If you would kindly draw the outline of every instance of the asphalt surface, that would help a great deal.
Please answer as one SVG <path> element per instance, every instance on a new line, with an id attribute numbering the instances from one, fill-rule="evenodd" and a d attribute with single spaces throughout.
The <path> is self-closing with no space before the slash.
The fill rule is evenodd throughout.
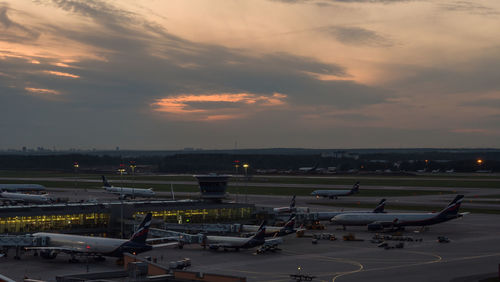
<path id="1" fill-rule="evenodd" d="M 403 234 L 418 239 L 423 238 L 422 242 L 405 242 L 405 248 L 386 250 L 369 241 L 375 233 L 369 232 L 363 227 L 350 227 L 346 232 L 328 224 L 326 231 L 308 231 L 308 233 L 332 233 L 338 238 L 352 231 L 356 237 L 364 240 L 355 242 L 319 240 L 318 245 L 313 245 L 310 238 L 297 238 L 293 235 L 286 237 L 280 251 L 261 254 L 256 254 L 255 249 L 228 252 L 203 250 L 199 245 L 184 246 L 184 249 L 168 248 L 157 249 L 140 255 L 156 258 L 159 263 L 167 265 L 171 261 L 189 257 L 193 263 L 189 270 L 211 273 L 221 273 L 247 277 L 249 281 L 290 281 L 290 275 L 298 273 L 315 276 L 317 281 L 446 281 L 462 277 L 496 272 L 500 261 L 500 215 L 480 214 L 473 213 L 460 219 L 433 226 L 429 230 L 416 233 L 420 228 L 409 228 Z M 45 260 L 27 253 L 19 260 L 12 259 L 15 251 L 11 250 L 7 258 L 0 258 L 0 273 L 19 281 L 25 277 L 54 281 L 56 275 L 72 274 L 99 271 L 121 270 L 110 257 L 104 262 L 91 262 L 68 263 L 69 256 L 61 254 L 54 260 Z M 330 203 L 351 203 L 366 201 L 374 205 L 380 200 L 375 197 L 362 197 L 350 196 L 335 200 L 321 199 L 317 200 L 312 197 L 297 197 L 297 206 L 308 206 L 313 211 L 360 210 L 360 208 L 347 208 L 306 204 L 315 201 Z M 70 188 L 50 188 L 48 192 L 57 197 L 67 197 L 73 200 L 99 199 L 99 201 L 116 200 L 116 196 L 94 189 L 76 191 Z M 289 206 L 290 196 L 231 195 L 229 200 L 233 201 L 253 203 L 270 207 Z M 401 197 L 388 197 L 388 201 L 402 201 L 397 204 L 425 205 L 431 203 L 435 206 L 445 206 L 455 195 L 442 195 Z M 447 236 L 451 243 L 440 243 L 436 241 L 437 236 Z M 465 199 L 462 206 L 466 207 L 473 205 Z M 393 247 L 399 241 L 387 241 Z M 170 193 L 160 193 L 160 196 L 170 197 Z"/>
<path id="2" fill-rule="evenodd" d="M 204 250 L 198 245 L 186 246 L 182 249 L 172 248 L 157 249 L 140 255 L 156 258 L 158 263 L 166 265 L 171 261 L 179 260 L 187 257 L 191 259 L 192 265 L 189 270 L 210 273 L 220 273 L 247 277 L 249 281 L 290 281 L 289 275 L 298 273 L 315 276 L 317 281 L 445 281 L 465 276 L 479 275 L 496 271 L 500 262 L 500 245 L 498 239 L 500 234 L 499 217 L 494 215 L 471 215 L 463 219 L 448 222 L 440 225 L 432 226 L 429 230 L 422 232 L 417 228 L 408 229 L 404 234 L 415 239 L 423 239 L 423 242 L 405 242 L 405 247 L 401 249 L 384 249 L 369 241 L 375 233 L 366 231 L 363 227 L 350 228 L 346 231 L 340 230 L 335 226 L 327 225 L 327 230 L 313 233 L 330 233 L 340 238 L 350 232 L 363 241 L 319 240 L 318 245 L 312 245 L 312 238 L 297 238 L 292 235 L 286 237 L 280 251 L 256 254 L 255 249 L 236 251 L 216 251 Z M 25 277 L 54 281 L 55 275 L 82 273 L 87 272 L 87 265 L 90 272 L 117 270 L 121 269 L 114 264 L 114 258 L 108 258 L 106 262 L 92 262 L 68 263 L 68 255 L 60 254 L 55 260 L 46 260 L 26 254 L 19 261 L 12 258 L 12 250 L 9 257 L 0 259 L 0 269 L 3 274 L 18 281 Z M 447 236 L 451 243 L 440 243 L 436 241 L 437 236 Z M 393 246 L 400 241 L 386 241 L 389 245 Z"/>

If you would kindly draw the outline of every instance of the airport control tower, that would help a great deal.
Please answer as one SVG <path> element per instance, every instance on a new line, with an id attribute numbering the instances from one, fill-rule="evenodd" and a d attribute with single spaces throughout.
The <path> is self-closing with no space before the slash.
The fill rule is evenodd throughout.
<path id="1" fill-rule="evenodd" d="M 203 200 L 217 202 L 221 202 L 225 197 L 229 176 L 225 175 L 210 174 L 208 175 L 195 175 L 198 181 L 200 189 L 201 197 Z"/>

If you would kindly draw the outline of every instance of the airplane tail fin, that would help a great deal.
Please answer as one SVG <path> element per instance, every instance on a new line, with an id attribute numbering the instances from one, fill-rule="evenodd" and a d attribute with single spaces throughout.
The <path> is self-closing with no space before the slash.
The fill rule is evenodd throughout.
<path id="1" fill-rule="evenodd" d="M 454 199 L 446 208 L 441 211 L 439 215 L 442 216 L 457 216 L 462 201 L 464 197 L 464 195 L 457 195 Z"/>
<path id="2" fill-rule="evenodd" d="M 360 182 L 358 180 L 353 186 L 351 190 L 351 193 L 358 193 L 359 191 L 359 186 Z"/>
<path id="3" fill-rule="evenodd" d="M 283 229 L 293 229 L 295 226 L 295 214 L 292 214 L 289 219 L 285 224 L 283 227 Z"/>
<path id="4" fill-rule="evenodd" d="M 382 199 L 378 204 L 373 211 L 373 213 L 383 213 L 384 211 L 386 200 L 387 199 Z"/>
<path id="5" fill-rule="evenodd" d="M 130 239 L 130 241 L 141 244 L 145 244 L 146 242 L 146 238 L 147 238 L 152 219 L 152 215 L 151 213 L 147 213 L 143 220 L 136 231 L 132 236 Z"/>
<path id="6" fill-rule="evenodd" d="M 104 175 L 102 175 L 103 185 L 105 187 L 112 187 L 109 183 Z"/>
<path id="7" fill-rule="evenodd" d="M 254 236 L 253 238 L 259 240 L 265 240 L 265 234 L 266 226 L 265 228 L 266 222 L 267 221 L 263 221 L 259 228 L 257 232 Z"/>
<path id="8" fill-rule="evenodd" d="M 296 200 L 296 195 L 293 195 L 290 205 L 290 209 L 293 209 L 295 207 L 296 203 L 295 198 Z"/>

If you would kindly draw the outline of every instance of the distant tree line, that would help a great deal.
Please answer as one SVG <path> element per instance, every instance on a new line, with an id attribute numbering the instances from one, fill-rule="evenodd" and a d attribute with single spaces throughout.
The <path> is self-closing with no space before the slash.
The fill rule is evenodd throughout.
<path id="1" fill-rule="evenodd" d="M 457 153 L 436 151 L 438 152 L 408 153 L 370 153 L 344 157 L 323 157 L 319 154 L 299 154 L 295 155 L 287 154 L 251 154 L 213 153 L 182 153 L 166 156 L 158 156 L 150 155 L 133 157 L 83 154 L 31 155 L 0 155 L 0 170 L 41 170 L 74 171 L 73 162 L 78 162 L 80 171 L 87 171 L 112 170 L 116 169 L 122 164 L 127 167 L 131 161 L 140 166 L 149 166 L 151 171 L 156 171 L 166 173 L 234 173 L 239 165 L 238 172 L 243 173 L 243 164 L 248 163 L 248 173 L 254 173 L 259 170 L 297 171 L 301 167 L 312 167 L 334 169 L 338 172 L 357 171 L 413 171 L 424 170 L 429 171 L 438 170 L 442 171 L 451 170 L 458 172 L 472 172 L 480 170 L 485 171 L 500 172 L 500 152 L 487 152 L 479 153 L 473 152 Z"/>

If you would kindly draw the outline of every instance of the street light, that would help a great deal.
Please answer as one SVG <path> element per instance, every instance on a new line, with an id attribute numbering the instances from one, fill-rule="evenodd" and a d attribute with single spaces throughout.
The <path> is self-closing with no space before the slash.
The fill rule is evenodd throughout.
<path id="1" fill-rule="evenodd" d="M 245 172 L 245 177 L 248 182 L 248 177 L 247 173 L 249 165 L 250 164 L 246 163 L 242 165 L 244 166 L 243 167 Z M 247 198 L 248 200 L 248 186 L 246 182 L 245 183 L 245 203 L 249 202 L 248 201 Z"/>
<path id="2" fill-rule="evenodd" d="M 130 166 L 132 174 L 132 176 L 133 180 L 134 180 L 136 164 L 135 161 L 130 161 Z"/>
<path id="3" fill-rule="evenodd" d="M 235 160 L 234 163 L 235 171 L 237 175 L 238 173 L 238 168 L 240 167 L 240 163 L 239 165 L 240 161 L 239 160 Z"/>
<path id="4" fill-rule="evenodd" d="M 125 171 L 124 164 L 120 164 L 120 168 L 118 170 L 120 173 L 122 185 L 121 186 L 120 200 L 121 202 L 121 218 L 120 222 L 121 232 L 121 237 L 123 240 L 124 236 L 124 231 L 123 206 L 123 197 L 124 199 L 123 192 L 123 174 Z"/>
<path id="5" fill-rule="evenodd" d="M 75 161 L 73 164 L 74 170 L 74 188 L 78 187 L 77 186 L 77 171 L 79 167 L 79 163 Z"/>
<path id="6" fill-rule="evenodd" d="M 247 171 L 249 166 L 250 165 L 246 163 L 242 165 L 244 166 L 243 167 L 245 172 L 245 176 L 247 176 Z"/>

